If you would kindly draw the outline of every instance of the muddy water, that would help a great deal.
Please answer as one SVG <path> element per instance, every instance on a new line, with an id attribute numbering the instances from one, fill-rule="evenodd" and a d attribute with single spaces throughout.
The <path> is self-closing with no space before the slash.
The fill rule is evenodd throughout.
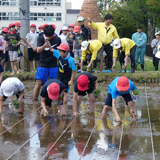
<path id="1" fill-rule="evenodd" d="M 72 115 L 72 96 L 73 86 L 70 91 L 68 105 L 68 112 L 67 119 L 61 119 L 54 105 L 53 112 L 50 108 L 50 116 L 42 119 L 39 114 L 41 109 L 40 108 L 40 102 L 32 102 L 32 92 L 34 84 L 29 85 L 30 82 L 26 82 L 25 97 L 25 113 L 24 117 L 19 118 L 15 109 L 9 109 L 8 104 L 12 99 L 8 99 L 4 104 L 3 111 L 0 123 L 0 134 L 7 129 L 9 130 L 1 135 L 0 136 L 0 160 L 6 159 L 17 150 L 18 150 L 12 157 L 13 160 L 40 160 L 45 154 L 48 151 L 47 157 L 44 159 L 53 159 L 60 160 L 64 159 L 69 160 L 77 160 L 81 158 L 83 160 L 116 160 L 118 154 L 122 129 L 122 125 L 117 126 L 113 124 L 113 115 L 111 110 L 106 120 L 101 121 L 101 113 L 107 92 L 106 91 L 107 87 L 104 86 L 100 97 L 96 101 L 96 110 L 94 115 L 89 113 L 89 102 L 87 101 L 87 97 L 84 97 L 84 104 L 81 105 L 80 116 L 75 119 Z M 139 160 L 143 159 L 147 160 L 151 160 L 153 155 L 152 152 L 151 133 L 149 127 L 148 114 L 144 87 L 140 87 L 140 97 L 139 102 L 135 104 L 137 116 L 137 122 L 133 123 L 126 108 L 126 114 L 125 114 L 124 103 L 121 98 L 117 98 L 117 103 L 118 111 L 122 119 L 124 120 L 124 114 L 126 116 L 122 139 L 119 159 Z M 148 88 L 148 99 L 153 135 L 153 142 L 156 159 L 160 159 L 160 117 L 159 119 L 160 112 L 159 108 L 160 98 L 159 100 L 160 94 L 158 88 Z M 21 120 L 22 121 L 10 129 L 8 128 Z M 63 131 L 68 127 L 67 132 Z M 55 117 L 52 117 L 54 113 Z M 46 125 L 49 120 L 50 122 Z"/>

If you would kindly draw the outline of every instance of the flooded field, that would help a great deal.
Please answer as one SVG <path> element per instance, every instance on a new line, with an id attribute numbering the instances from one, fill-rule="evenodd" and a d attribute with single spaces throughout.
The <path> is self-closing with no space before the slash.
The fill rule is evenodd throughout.
<path id="1" fill-rule="evenodd" d="M 103 120 L 101 118 L 101 114 L 107 93 L 107 85 L 103 85 L 103 89 L 100 96 L 96 101 L 96 105 L 95 114 L 93 115 L 89 113 L 89 104 L 87 96 L 83 98 L 84 102 L 81 106 L 79 117 L 76 118 L 72 116 L 72 109 L 73 87 L 71 87 L 68 100 L 68 113 L 66 119 L 62 119 L 57 111 L 56 106 L 52 106 L 54 111 L 50 110 L 50 116 L 45 118 L 40 118 L 40 113 L 41 107 L 40 102 L 33 102 L 32 98 L 34 82 L 25 82 L 25 112 L 24 117 L 18 117 L 17 110 L 8 105 L 12 100 L 12 98 L 6 100 L 3 107 L 0 125 L 0 160 L 10 159 L 15 160 L 39 160 L 44 159 L 53 160 L 80 160 L 78 159 L 87 160 L 140 160 L 151 160 L 153 159 L 160 160 L 160 106 L 159 108 L 160 100 L 160 91 L 158 87 L 150 88 L 152 87 L 146 87 L 147 95 L 144 86 L 138 87 L 140 92 L 139 102 L 135 103 L 137 118 L 137 122 L 134 123 L 130 117 L 127 106 L 125 110 L 123 99 L 119 98 L 117 100 L 117 105 L 120 116 L 123 120 L 122 124 L 118 126 L 114 124 L 112 111 L 110 111 L 107 119 Z M 148 105 L 149 111 L 147 108 Z"/>

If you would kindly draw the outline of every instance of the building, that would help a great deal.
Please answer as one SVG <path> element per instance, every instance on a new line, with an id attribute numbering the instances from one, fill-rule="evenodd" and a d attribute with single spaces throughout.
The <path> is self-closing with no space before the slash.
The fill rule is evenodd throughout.
<path id="1" fill-rule="evenodd" d="M 43 25 L 45 23 L 51 24 L 55 24 L 57 28 L 56 30 L 57 34 L 59 31 L 66 22 L 66 0 L 30 0 L 30 24 L 34 23 L 37 27 L 37 29 L 39 25 Z M 20 9 L 19 11 L 20 4 L 20 0 L 0 0 L 0 28 L 4 27 L 8 27 L 9 23 L 12 23 L 16 21 L 20 21 Z"/>

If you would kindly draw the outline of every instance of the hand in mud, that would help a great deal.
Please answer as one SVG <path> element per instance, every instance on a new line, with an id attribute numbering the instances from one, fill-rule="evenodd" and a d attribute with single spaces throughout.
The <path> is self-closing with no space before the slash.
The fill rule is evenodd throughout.
<path id="1" fill-rule="evenodd" d="M 48 112 L 49 111 L 44 111 L 44 117 L 49 115 Z"/>
<path id="2" fill-rule="evenodd" d="M 74 116 L 78 116 L 80 114 L 78 112 L 74 112 L 73 114 Z"/>
<path id="3" fill-rule="evenodd" d="M 121 122 L 121 120 L 119 116 L 117 118 L 116 116 L 116 121 L 119 122 Z"/>

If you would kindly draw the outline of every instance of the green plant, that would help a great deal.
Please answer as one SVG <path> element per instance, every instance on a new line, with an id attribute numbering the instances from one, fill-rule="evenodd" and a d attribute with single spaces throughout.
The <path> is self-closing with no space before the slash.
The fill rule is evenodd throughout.
<path id="1" fill-rule="evenodd" d="M 58 99 L 60 100 L 63 100 L 64 96 L 63 94 L 61 97 L 60 95 Z"/>
<path id="2" fill-rule="evenodd" d="M 87 68 L 87 66 L 85 64 L 83 67 L 83 70 L 86 70 Z"/>
<path id="3" fill-rule="evenodd" d="M 116 66 L 114 66 L 113 69 L 116 69 Z"/>
<path id="4" fill-rule="evenodd" d="M 99 96 L 101 92 L 101 89 L 96 89 L 92 92 L 97 96 Z"/>
<path id="5" fill-rule="evenodd" d="M 18 43 L 17 40 L 12 40 L 12 44 L 17 44 Z"/>
<path id="6" fill-rule="evenodd" d="M 16 109 L 17 107 L 17 110 L 20 106 L 20 103 L 22 103 L 16 100 L 13 100 L 12 102 Z"/>
<path id="7" fill-rule="evenodd" d="M 134 90 L 133 93 L 135 95 L 139 95 L 139 91 L 138 90 Z"/>
<path id="8" fill-rule="evenodd" d="M 80 59 L 79 55 L 76 59 L 76 60 L 80 60 Z"/>

